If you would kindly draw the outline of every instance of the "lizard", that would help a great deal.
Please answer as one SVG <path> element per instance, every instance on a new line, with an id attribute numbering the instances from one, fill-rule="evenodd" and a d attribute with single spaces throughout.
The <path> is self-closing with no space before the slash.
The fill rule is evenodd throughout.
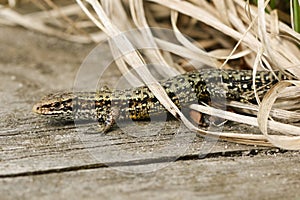
<path id="1" fill-rule="evenodd" d="M 147 86 L 140 87 L 122 90 L 111 90 L 106 87 L 94 92 L 60 92 L 47 95 L 34 105 L 32 111 L 38 114 L 64 120 L 97 120 L 103 132 L 109 131 L 116 121 L 124 119 L 139 120 L 148 120 L 150 116 L 167 111 L 159 101 L 149 89 Z M 275 84 L 279 81 L 288 78 L 282 72 L 278 71 L 273 72 L 267 71 L 257 71 L 256 75 L 253 80 L 253 70 L 232 70 L 202 69 L 204 70 L 195 71 L 173 77 L 161 82 L 161 84 L 170 98 L 179 108 L 192 103 L 208 102 L 214 99 L 229 101 L 232 100 L 241 102 L 256 103 L 253 85 L 255 85 L 259 99 Z"/>

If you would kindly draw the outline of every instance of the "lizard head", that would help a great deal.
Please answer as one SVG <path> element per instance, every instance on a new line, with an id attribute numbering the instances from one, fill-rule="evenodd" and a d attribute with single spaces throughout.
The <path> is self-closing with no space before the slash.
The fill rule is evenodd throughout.
<path id="1" fill-rule="evenodd" d="M 97 116 L 96 111 L 96 106 L 103 107 L 104 101 L 97 102 L 96 97 L 97 93 L 93 92 L 62 92 L 60 93 L 56 93 L 48 95 L 43 98 L 37 103 L 33 107 L 32 111 L 35 113 L 46 116 L 56 119 L 71 120 L 95 120 Z M 100 93 L 104 96 L 108 96 L 110 93 Z"/>
<path id="2" fill-rule="evenodd" d="M 72 115 L 73 106 L 73 102 L 76 98 L 76 96 L 72 93 L 56 93 L 54 94 L 50 94 L 41 99 L 39 102 L 34 105 L 32 111 L 38 114 L 43 115 L 55 117 L 65 117 L 70 118 Z"/>

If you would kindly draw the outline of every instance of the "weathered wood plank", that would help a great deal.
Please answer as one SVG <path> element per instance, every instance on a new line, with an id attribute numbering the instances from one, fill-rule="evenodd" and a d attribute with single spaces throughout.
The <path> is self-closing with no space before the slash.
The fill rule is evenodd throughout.
<path id="1" fill-rule="evenodd" d="M 249 196 L 249 198 L 286 197 L 299 197 L 297 190 L 299 183 L 299 172 L 297 168 L 299 157 L 299 152 L 276 152 L 273 156 L 273 150 L 223 142 L 203 142 L 203 138 L 196 137 L 184 128 L 178 121 L 156 122 L 140 122 L 135 125 L 115 129 L 107 134 L 91 134 L 96 130 L 88 124 L 77 125 L 56 123 L 34 115 L 31 111 L 32 105 L 45 94 L 51 91 L 68 89 L 72 88 L 78 67 L 86 54 L 91 50 L 92 46 L 81 46 L 16 28 L 1 27 L 0 36 L 0 47 L 4 49 L 0 55 L 0 185 L 0 193 L 5 199 L 32 198 L 40 199 L 42 197 L 48 199 L 67 197 L 95 199 L 99 197 L 127 199 L 132 198 L 175 199 L 204 197 L 208 199 L 216 198 Z M 101 81 L 109 83 L 111 78 L 117 79 L 113 71 Z M 205 154 L 205 148 L 209 149 L 210 154 L 204 159 L 199 158 L 199 154 Z M 249 131 L 249 127 L 238 126 L 240 130 Z M 282 193 L 288 190 L 288 194 Z"/>
<path id="2" fill-rule="evenodd" d="M 92 199 L 139 199 L 143 198 L 152 199 L 198 199 L 200 198 L 209 199 L 297 199 L 300 197 L 299 184 L 299 157 L 291 152 L 282 154 L 268 155 L 262 154 L 252 157 L 221 157 L 198 160 L 194 160 L 171 162 L 164 168 L 151 173 L 133 174 L 125 173 L 123 167 L 113 168 L 103 168 L 79 170 L 61 173 L 53 173 L 41 175 L 0 179 L 0 193 L 11 199 L 42 199 L 64 198 L 79 199 L 85 198 Z"/>
<path id="3" fill-rule="evenodd" d="M 21 173 L 90 165 L 101 163 L 111 165 L 115 163 L 144 160 L 165 158 L 174 160 L 176 157 L 204 153 L 201 146 L 201 140 L 187 130 L 178 121 L 158 122 L 140 122 L 116 129 L 107 134 L 86 134 L 90 125 L 59 124 L 40 117 L 31 112 L 33 103 L 49 92 L 64 89 L 70 89 L 76 75 L 76 70 L 84 55 L 78 56 L 78 51 L 88 53 L 87 49 L 91 49 L 90 47 L 74 45 L 54 38 L 48 41 L 46 36 L 40 36 L 46 44 L 39 44 L 34 33 L 23 35 L 27 39 L 20 41 L 22 48 L 17 49 L 17 59 L 22 56 L 21 52 L 33 52 L 29 55 L 32 59 L 26 57 L 24 63 L 12 64 L 8 62 L 1 65 L 1 79 L 4 83 L 0 85 L 2 93 L 2 103 L 0 141 L 1 149 L 0 156 L 1 160 L 0 171 L 1 176 Z M 218 143 L 212 152 L 226 151 L 225 144 L 228 151 L 242 150 L 249 149 L 248 147 L 224 143 Z M 102 82 L 109 81 L 110 77 L 104 76 Z M 65 53 L 59 48 L 71 50 Z M 26 45 L 26 41 L 30 41 L 31 46 Z M 7 31 L 15 31 L 8 28 Z M 53 47 L 51 44 L 58 45 Z"/>

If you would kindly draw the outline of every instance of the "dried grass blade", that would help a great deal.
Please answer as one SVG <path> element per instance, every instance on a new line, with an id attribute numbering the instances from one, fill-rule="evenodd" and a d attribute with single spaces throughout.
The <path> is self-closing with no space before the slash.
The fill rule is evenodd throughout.
<path id="1" fill-rule="evenodd" d="M 280 92 L 284 90 L 287 87 L 293 84 L 297 86 L 298 87 L 300 87 L 300 82 L 298 81 L 284 81 L 280 82 L 271 89 L 265 96 L 260 106 L 258 114 L 258 121 L 259 127 L 262 132 L 267 139 L 274 145 L 285 149 L 298 150 L 300 149 L 300 136 L 291 137 L 289 136 L 280 136 L 269 135 L 268 132 L 268 125 L 270 125 L 268 122 L 268 117 L 274 103 Z M 295 126 L 293 127 L 295 128 L 287 130 L 289 135 L 290 134 L 299 135 L 300 133 L 300 128 Z M 296 133 L 292 133 L 295 132 L 296 130 Z"/>

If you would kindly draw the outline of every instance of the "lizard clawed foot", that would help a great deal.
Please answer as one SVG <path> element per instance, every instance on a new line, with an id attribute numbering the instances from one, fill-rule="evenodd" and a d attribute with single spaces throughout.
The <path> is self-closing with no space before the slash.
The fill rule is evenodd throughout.
<path id="1" fill-rule="evenodd" d="M 196 111 L 191 110 L 193 111 L 190 111 L 190 117 L 198 126 L 203 127 L 210 127 L 208 126 L 220 127 L 224 125 L 228 120 L 214 116 L 207 115 Z"/>
<path id="2" fill-rule="evenodd" d="M 100 132 L 106 133 L 109 132 L 115 123 L 119 116 L 119 109 L 115 107 L 112 107 L 109 114 L 108 115 L 107 119 L 105 120 L 104 124 L 101 124 L 99 123 Z"/>

